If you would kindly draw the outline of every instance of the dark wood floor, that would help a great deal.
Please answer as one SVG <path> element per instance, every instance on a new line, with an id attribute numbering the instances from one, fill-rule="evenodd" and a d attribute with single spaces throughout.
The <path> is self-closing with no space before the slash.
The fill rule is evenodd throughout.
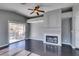
<path id="1" fill-rule="evenodd" d="M 79 56 L 79 50 L 77 49 L 72 49 L 72 47 L 68 45 L 62 45 L 61 47 L 59 46 L 51 45 L 43 44 L 43 42 L 41 41 L 33 40 L 29 40 L 29 44 L 30 43 L 28 46 L 27 41 L 26 39 L 26 45 L 25 45 L 27 50 L 28 50 L 34 53 L 38 54 L 42 56 Z M 28 47 L 30 49 L 27 49 L 27 45 Z"/>
<path id="2" fill-rule="evenodd" d="M 62 45 L 61 47 L 59 46 L 51 45 L 43 44 L 43 42 L 42 41 L 32 40 L 24 40 L 26 41 L 22 41 L 12 44 L 8 47 L 4 49 L 0 50 L 0 56 L 79 56 L 79 50 L 77 49 L 72 49 L 72 47 L 67 45 Z"/>
<path id="3" fill-rule="evenodd" d="M 0 56 L 40 56 L 40 55 L 33 53 L 29 51 L 25 50 L 25 41 L 19 41 L 19 42 L 8 45 L 10 46 L 3 49 L 0 49 Z"/>

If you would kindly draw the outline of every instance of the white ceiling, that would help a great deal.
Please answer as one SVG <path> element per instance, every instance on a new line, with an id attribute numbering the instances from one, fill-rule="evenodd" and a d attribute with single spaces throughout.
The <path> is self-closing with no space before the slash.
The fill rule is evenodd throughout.
<path id="1" fill-rule="evenodd" d="M 72 6 L 74 4 L 72 3 L 38 3 L 40 4 L 36 3 L 27 3 L 23 5 L 24 4 L 18 3 L 0 3 L 0 9 L 8 10 L 11 11 L 19 13 L 23 15 L 31 17 L 32 16 L 36 16 L 36 14 L 31 14 L 33 15 L 29 14 L 33 11 L 28 10 L 28 8 L 34 8 L 34 6 L 39 5 L 40 5 L 40 8 L 46 12 L 50 11 L 61 8 L 68 7 Z"/>

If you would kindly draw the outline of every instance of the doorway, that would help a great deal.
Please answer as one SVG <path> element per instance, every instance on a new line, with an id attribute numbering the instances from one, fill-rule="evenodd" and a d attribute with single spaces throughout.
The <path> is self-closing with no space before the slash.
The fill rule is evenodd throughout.
<path id="1" fill-rule="evenodd" d="M 62 21 L 62 44 L 64 44 L 71 45 L 72 43 L 72 18 L 63 18 Z"/>
<path id="2" fill-rule="evenodd" d="M 17 42 L 18 41 L 26 39 L 25 38 L 25 24 L 23 23 L 12 22 L 8 22 L 8 27 L 9 25 L 8 29 L 9 27 L 9 43 Z"/>

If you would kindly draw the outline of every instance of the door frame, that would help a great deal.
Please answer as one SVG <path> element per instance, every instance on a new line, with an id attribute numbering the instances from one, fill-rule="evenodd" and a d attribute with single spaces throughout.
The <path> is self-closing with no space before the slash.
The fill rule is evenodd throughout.
<path id="1" fill-rule="evenodd" d="M 63 31 L 63 26 L 62 28 L 63 23 L 63 19 L 69 19 L 69 23 L 71 31 L 70 29 L 70 41 L 71 39 L 70 44 L 65 44 L 68 45 L 72 46 L 72 42 L 73 36 L 72 38 L 73 32 L 72 34 L 73 26 L 73 21 L 72 17 L 68 17 L 66 18 L 62 18 L 61 25 L 61 37 L 62 41 L 61 39 L 61 44 L 64 44 L 62 43 L 63 37 L 63 33 L 62 35 Z M 70 20 L 71 20 L 72 21 L 70 21 Z M 71 25 L 70 23 L 71 22 Z M 72 27 L 71 28 L 71 26 L 72 26 Z"/>
<path id="2" fill-rule="evenodd" d="M 23 26 L 25 31 L 26 32 L 26 23 L 13 21 L 8 21 L 8 40 L 9 44 L 11 44 L 9 41 L 10 38 L 9 37 L 10 36 L 9 33 L 9 23 L 14 23 L 21 24 L 25 25 Z M 22 40 L 15 41 L 18 42 L 24 40 L 23 38 Z M 26 33 L 24 35 L 25 35 L 26 38 Z M 14 43 L 16 42 L 11 42 Z"/>

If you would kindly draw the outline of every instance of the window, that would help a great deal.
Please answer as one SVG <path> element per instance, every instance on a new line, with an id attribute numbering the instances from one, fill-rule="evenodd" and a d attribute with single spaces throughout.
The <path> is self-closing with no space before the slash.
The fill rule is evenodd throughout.
<path id="1" fill-rule="evenodd" d="M 14 42 L 25 39 L 25 24 L 21 23 L 9 23 L 9 41 L 10 43 Z"/>

